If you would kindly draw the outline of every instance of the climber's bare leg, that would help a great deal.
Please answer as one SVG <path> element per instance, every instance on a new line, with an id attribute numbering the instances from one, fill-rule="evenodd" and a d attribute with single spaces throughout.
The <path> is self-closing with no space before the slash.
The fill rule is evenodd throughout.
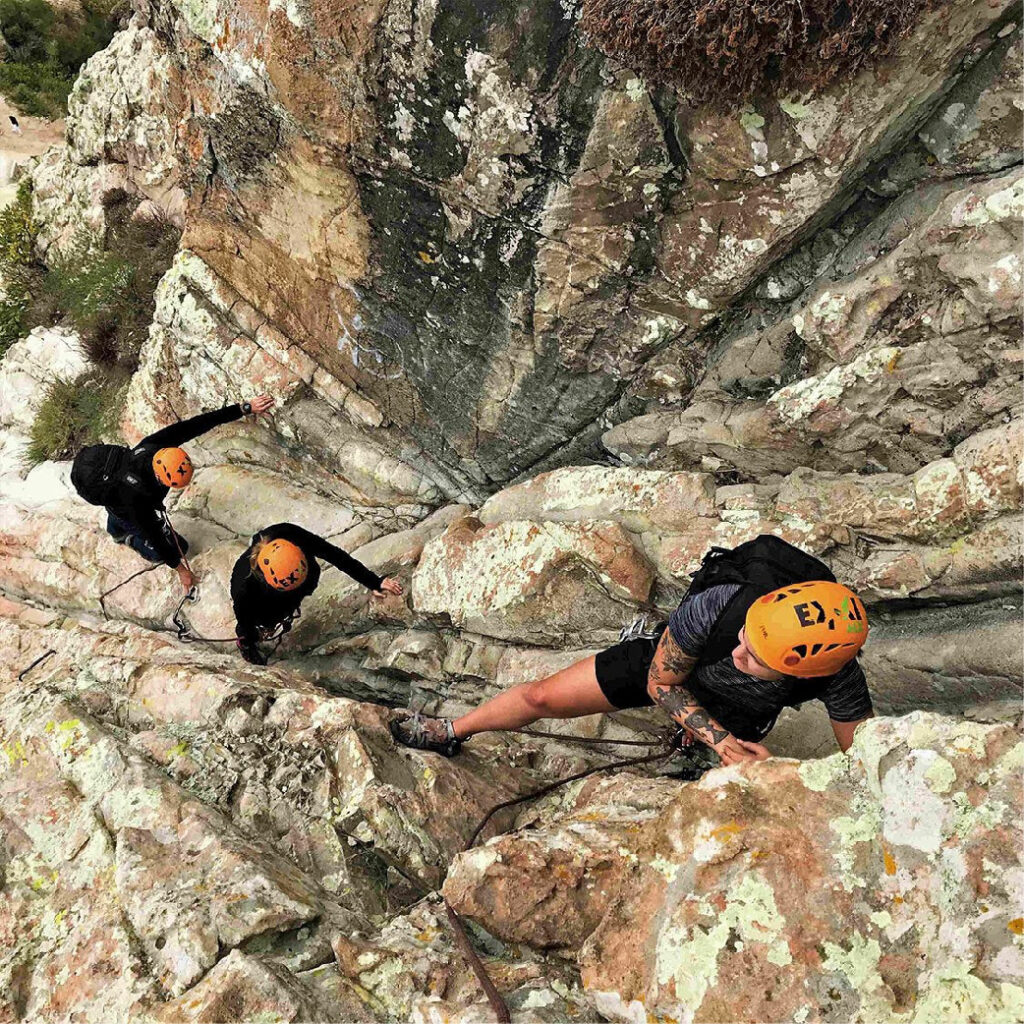
<path id="1" fill-rule="evenodd" d="M 617 710 L 603 694 L 596 677 L 594 655 L 541 680 L 520 684 L 486 702 L 453 722 L 456 736 L 461 740 L 485 731 L 515 729 L 546 718 L 570 718 Z"/>

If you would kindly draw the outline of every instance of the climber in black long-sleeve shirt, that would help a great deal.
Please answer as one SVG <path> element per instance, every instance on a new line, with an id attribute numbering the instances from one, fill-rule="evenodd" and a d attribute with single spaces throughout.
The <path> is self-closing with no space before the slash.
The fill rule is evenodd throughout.
<path id="1" fill-rule="evenodd" d="M 265 528 L 253 536 L 250 546 L 234 564 L 231 581 L 231 595 L 236 618 L 236 634 L 240 651 L 244 660 L 257 664 L 266 664 L 267 659 L 258 646 L 259 641 L 272 633 L 278 625 L 289 623 L 304 599 L 316 589 L 322 573 L 316 558 L 323 558 L 378 595 L 386 593 L 401 595 L 404 590 L 396 580 L 379 576 L 343 550 L 303 528 L 292 523 L 279 523 Z"/>
<path id="2" fill-rule="evenodd" d="M 186 594 L 197 581 L 181 558 L 188 548 L 187 542 L 169 528 L 164 519 L 164 503 L 170 489 L 181 489 L 192 480 L 192 463 L 180 446 L 216 427 L 250 414 L 259 415 L 271 410 L 275 400 L 268 395 L 260 395 L 249 402 L 232 405 L 170 425 L 144 438 L 132 449 L 115 445 L 95 445 L 82 450 L 76 457 L 70 478 L 81 496 L 91 503 L 105 507 L 107 514 L 106 531 L 119 543 L 126 544 L 149 561 L 163 563 L 176 570 Z"/>

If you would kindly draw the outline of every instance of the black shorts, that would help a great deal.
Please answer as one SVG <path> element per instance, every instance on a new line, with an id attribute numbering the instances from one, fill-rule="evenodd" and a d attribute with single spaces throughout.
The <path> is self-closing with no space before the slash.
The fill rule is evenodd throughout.
<path id="1" fill-rule="evenodd" d="M 606 699 L 617 709 L 622 709 L 653 706 L 653 702 L 647 692 L 648 673 L 660 638 L 650 639 L 642 638 L 621 642 L 597 654 L 595 658 L 595 670 L 597 681 Z"/>
<path id="2" fill-rule="evenodd" d="M 649 670 L 661 636 L 654 639 L 638 639 L 621 642 L 597 654 L 595 658 L 595 674 L 603 695 L 617 710 L 654 706 L 647 690 Z M 739 738 L 756 741 L 764 738 L 774 725 L 777 715 L 763 720 L 752 720 L 738 711 L 721 707 L 713 709 L 706 708 L 718 722 Z"/>

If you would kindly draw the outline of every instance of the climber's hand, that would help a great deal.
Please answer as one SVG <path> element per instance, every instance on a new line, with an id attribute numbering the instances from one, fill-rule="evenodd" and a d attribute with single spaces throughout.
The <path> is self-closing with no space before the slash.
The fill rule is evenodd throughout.
<path id="1" fill-rule="evenodd" d="M 739 739 L 731 734 L 712 748 L 718 753 L 721 760 L 724 765 L 738 764 L 744 761 L 762 761 L 772 756 L 766 747 L 760 744 Z"/>
<path id="2" fill-rule="evenodd" d="M 198 578 L 182 561 L 176 569 L 181 585 L 185 594 L 189 594 L 198 583 Z"/>
<path id="3" fill-rule="evenodd" d="M 676 750 L 684 750 L 689 748 L 696 742 L 693 734 L 681 726 L 678 726 L 675 731 L 670 740 L 670 748 Z"/>
<path id="4" fill-rule="evenodd" d="M 374 592 L 375 596 L 381 597 L 387 594 L 398 596 L 402 595 L 404 591 L 402 585 L 396 580 L 392 578 L 385 578 L 382 582 L 380 589 Z"/>
<path id="5" fill-rule="evenodd" d="M 252 399 L 249 403 L 252 411 L 252 414 L 258 416 L 267 412 L 274 406 L 275 402 L 274 398 L 267 394 L 261 394 Z"/>

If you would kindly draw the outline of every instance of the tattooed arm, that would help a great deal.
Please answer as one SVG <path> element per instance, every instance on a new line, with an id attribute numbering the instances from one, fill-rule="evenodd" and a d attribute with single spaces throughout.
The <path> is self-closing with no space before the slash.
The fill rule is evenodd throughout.
<path id="1" fill-rule="evenodd" d="M 696 697 L 685 685 L 699 659 L 683 652 L 667 628 L 661 638 L 649 671 L 647 687 L 650 698 L 668 713 L 671 718 L 695 737 L 716 751 L 726 765 L 749 759 L 761 759 L 760 753 L 764 748 L 738 739 L 716 721 L 700 704 Z"/>

